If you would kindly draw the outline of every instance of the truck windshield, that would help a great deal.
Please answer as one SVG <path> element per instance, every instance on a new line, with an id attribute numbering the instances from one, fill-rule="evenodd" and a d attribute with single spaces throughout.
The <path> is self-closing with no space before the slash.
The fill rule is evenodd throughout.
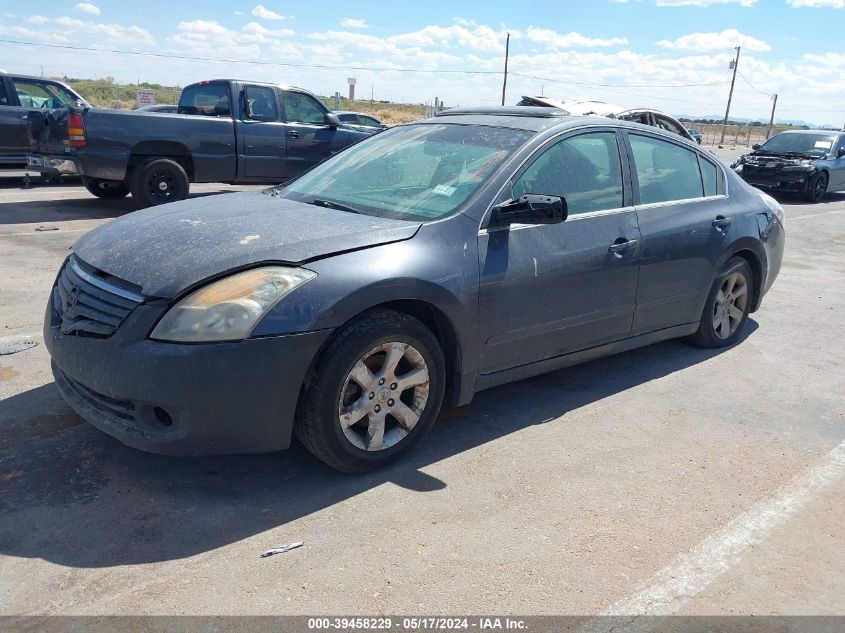
<path id="1" fill-rule="evenodd" d="M 213 82 L 196 84 L 188 86 L 182 91 L 179 101 L 177 112 L 183 114 L 231 117 L 231 109 L 228 85 L 225 83 Z"/>
<path id="2" fill-rule="evenodd" d="M 830 152 L 834 142 L 834 137 L 828 134 L 816 134 L 790 133 L 786 132 L 777 135 L 760 147 L 758 151 L 765 153 L 800 153 L 818 157 L 825 155 Z"/>
<path id="3" fill-rule="evenodd" d="M 436 219 L 452 213 L 490 177 L 508 156 L 532 136 L 531 132 L 503 128 L 446 124 L 424 124 L 396 128 L 379 134 L 357 144 L 315 168 L 279 191 L 279 196 L 307 203 L 342 208 L 380 217 L 403 219 Z"/>

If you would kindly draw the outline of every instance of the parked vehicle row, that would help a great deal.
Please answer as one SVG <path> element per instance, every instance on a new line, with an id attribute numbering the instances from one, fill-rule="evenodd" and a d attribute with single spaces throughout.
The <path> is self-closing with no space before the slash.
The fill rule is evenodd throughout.
<path id="1" fill-rule="evenodd" d="M 437 117 L 393 128 L 348 148 L 290 183 L 273 189 L 184 201 L 123 216 L 85 234 L 61 268 L 47 310 L 44 333 L 58 390 L 84 419 L 128 445 L 162 454 L 260 453 L 288 448 L 293 432 L 313 454 L 339 470 L 356 473 L 384 465 L 419 443 L 434 424 L 442 403 L 467 404 L 482 389 L 667 339 L 686 336 L 701 347 L 733 345 L 779 273 L 784 245 L 783 209 L 772 198 L 750 187 L 707 152 L 676 134 L 626 121 L 570 116 L 549 107 L 451 109 Z M 255 106 L 249 89 L 249 114 L 272 112 Z"/>
<path id="2" fill-rule="evenodd" d="M 90 107 L 84 98 L 67 85 L 58 81 L 38 77 L 0 72 L 0 168 L 24 168 L 27 163 L 27 155 L 30 151 L 30 142 L 27 132 L 26 122 L 29 111 L 33 109 L 43 110 L 73 106 L 78 107 Z"/>
<path id="3" fill-rule="evenodd" d="M 28 123 L 32 152 L 28 160 L 29 168 L 51 175 L 80 175 L 89 192 L 103 198 L 117 198 L 132 194 L 143 207 L 187 198 L 191 182 L 258 183 L 276 184 L 299 175 L 340 150 L 378 131 L 374 128 L 345 126 L 315 95 L 298 88 L 232 80 L 212 80 L 189 85 L 181 93 L 176 115 L 156 112 L 123 111 L 75 107 L 29 112 Z"/>

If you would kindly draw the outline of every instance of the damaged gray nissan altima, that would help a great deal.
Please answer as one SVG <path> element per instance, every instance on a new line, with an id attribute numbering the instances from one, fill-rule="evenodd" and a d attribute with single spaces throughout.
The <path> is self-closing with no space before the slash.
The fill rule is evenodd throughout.
<path id="1" fill-rule="evenodd" d="M 105 224 L 82 238 L 61 268 L 46 313 L 44 333 L 58 387 L 71 406 L 87 421 L 132 447 L 163 454 L 209 454 L 277 451 L 288 447 L 293 432 L 315 456 L 341 471 L 362 472 L 382 465 L 411 449 L 431 428 L 443 402 L 460 406 L 482 389 L 678 336 L 710 349 L 734 344 L 779 272 L 784 244 L 783 209 L 689 141 L 651 127 L 610 119 L 571 117 L 559 109 L 519 107 L 451 110 L 438 117 L 390 129 L 340 153 L 294 181 L 276 189 L 195 199 L 140 211 Z"/>

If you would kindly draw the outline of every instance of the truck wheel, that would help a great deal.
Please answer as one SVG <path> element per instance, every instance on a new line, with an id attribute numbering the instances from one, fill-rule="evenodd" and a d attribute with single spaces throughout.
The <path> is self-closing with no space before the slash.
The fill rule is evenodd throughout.
<path id="1" fill-rule="evenodd" d="M 106 199 L 119 199 L 129 195 L 129 189 L 123 181 L 108 180 L 91 178 L 83 178 L 82 182 L 86 189 L 93 195 L 99 198 Z"/>
<path id="2" fill-rule="evenodd" d="M 174 160 L 163 158 L 156 158 L 143 163 L 136 168 L 131 180 L 131 188 L 132 196 L 143 206 L 153 206 L 185 199 L 189 192 L 189 179 L 183 167 Z"/>

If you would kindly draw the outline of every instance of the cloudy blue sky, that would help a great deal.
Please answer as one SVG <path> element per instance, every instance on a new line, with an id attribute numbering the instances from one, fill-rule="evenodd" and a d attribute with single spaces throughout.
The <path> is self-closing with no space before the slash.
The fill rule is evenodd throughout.
<path id="1" fill-rule="evenodd" d="M 53 76 L 99 77 L 183 84 L 204 78 L 226 76 L 293 84 L 324 94 L 346 91 L 346 77 L 357 77 L 359 94 L 384 99 L 420 102 L 440 97 L 448 104 L 495 104 L 500 98 L 505 35 L 511 33 L 511 57 L 508 102 L 513 104 L 521 94 L 542 94 L 565 99 L 596 98 L 626 106 L 647 105 L 678 114 L 723 114 L 730 81 L 729 63 L 738 44 L 743 48 L 732 114 L 767 119 L 773 93 L 778 93 L 779 117 L 840 125 L 845 124 L 845 0 L 523 0 L 519 2 L 467 1 L 388 2 L 323 0 L 312 3 L 265 0 L 260 4 L 212 0 L 201 2 L 91 0 L 41 0 L 31 3 L 3 0 L 0 10 L 0 69 Z M 129 55 L 108 49 L 185 56 L 191 59 Z M 92 51 L 25 45 L 21 42 L 99 49 Z"/>

